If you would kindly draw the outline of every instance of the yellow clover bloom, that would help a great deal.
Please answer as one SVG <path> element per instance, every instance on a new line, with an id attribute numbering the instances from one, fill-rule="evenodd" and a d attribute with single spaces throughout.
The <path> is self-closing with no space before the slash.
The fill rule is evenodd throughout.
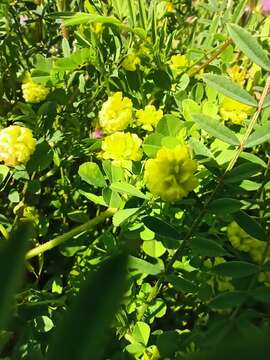
<path id="1" fill-rule="evenodd" d="M 235 65 L 227 69 L 227 73 L 228 73 L 232 80 L 240 84 L 241 85 L 245 82 L 246 76 L 246 70 L 242 69 L 241 69 L 239 65 Z"/>
<path id="2" fill-rule="evenodd" d="M 174 11 L 174 6 L 172 2 L 170 1 L 169 0 L 166 4 L 166 11 L 170 13 Z"/>
<path id="3" fill-rule="evenodd" d="M 229 121 L 233 123 L 234 124 L 241 125 L 247 118 L 251 113 L 252 111 L 252 107 L 235 100 L 225 96 L 220 105 L 220 107 L 219 111 L 221 116 L 225 121 Z"/>
<path id="4" fill-rule="evenodd" d="M 171 201 L 171 202 L 179 200 L 188 195 L 188 193 L 198 186 L 198 181 L 193 174 L 197 168 L 197 162 L 190 158 L 188 147 L 181 145 L 177 145 L 174 149 L 162 148 L 157 152 L 156 158 L 147 160 L 145 166 L 144 179 L 147 187 L 153 195 L 161 197 L 164 201 Z"/>
<path id="5" fill-rule="evenodd" d="M 41 102 L 46 99 L 47 96 L 49 92 L 49 88 L 45 86 L 34 82 L 29 74 L 27 74 L 24 83 L 22 84 L 22 88 L 23 98 L 24 98 L 26 102 L 33 103 L 37 103 Z"/>
<path id="6" fill-rule="evenodd" d="M 122 65 L 123 68 L 128 71 L 136 71 L 137 66 L 139 66 L 141 62 L 139 57 L 135 54 L 131 53 L 132 54 L 128 54 L 124 59 L 121 65 Z"/>
<path id="7" fill-rule="evenodd" d="M 13 125 L 0 130 L 0 161 L 2 161 L 8 166 L 14 166 L 27 163 L 35 149 L 36 145 L 36 139 L 34 139 L 31 130 L 27 128 L 19 126 Z"/>
<path id="8" fill-rule="evenodd" d="M 109 159 L 113 160 L 116 165 L 127 166 L 131 160 L 137 161 L 142 158 L 142 150 L 140 149 L 142 141 L 136 134 L 120 132 L 116 132 L 116 133 L 106 136 L 102 142 L 102 148 L 103 152 L 102 157 L 105 159 Z"/>
<path id="9" fill-rule="evenodd" d="M 177 71 L 175 72 L 179 73 L 183 72 L 184 69 L 189 66 L 189 62 L 186 56 L 184 55 L 179 54 L 177 55 L 173 55 L 170 60 L 169 65 L 172 71 Z"/>
<path id="10" fill-rule="evenodd" d="M 151 105 L 147 105 L 144 110 L 142 109 L 136 111 L 136 118 L 137 118 L 136 122 L 138 126 L 140 126 L 145 130 L 149 131 L 153 131 L 162 117 L 164 115 L 163 114 L 162 110 L 156 110 L 155 106 Z"/>
<path id="11" fill-rule="evenodd" d="M 121 92 L 117 92 L 109 97 L 107 101 L 103 105 L 99 113 L 99 122 L 103 132 L 107 133 L 111 133 L 122 130 L 126 129 L 131 122 L 132 118 L 132 101 L 128 98 L 123 96 Z"/>
<path id="12" fill-rule="evenodd" d="M 103 24 L 99 22 L 95 22 L 91 24 L 91 29 L 94 33 L 99 34 L 103 32 L 104 28 Z"/>

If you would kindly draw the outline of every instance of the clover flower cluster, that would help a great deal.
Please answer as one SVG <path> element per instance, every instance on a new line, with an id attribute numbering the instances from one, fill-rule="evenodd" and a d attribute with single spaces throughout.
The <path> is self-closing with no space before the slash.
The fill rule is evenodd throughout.
<path id="1" fill-rule="evenodd" d="M 156 158 L 146 160 L 145 167 L 144 179 L 147 187 L 153 195 L 160 196 L 163 200 L 172 202 L 179 200 L 188 195 L 188 193 L 197 187 L 198 181 L 194 175 L 197 168 L 197 162 L 190 158 L 188 147 L 181 145 L 177 145 L 174 149 L 162 148 L 157 152 Z"/>
<path id="2" fill-rule="evenodd" d="M 136 71 L 137 67 L 141 64 L 140 58 L 135 54 L 133 53 L 129 53 L 124 59 L 122 63 L 122 66 L 125 70 L 133 72 Z"/>
<path id="3" fill-rule="evenodd" d="M 27 163 L 34 151 L 36 146 L 36 142 L 30 129 L 19 126 L 13 125 L 0 130 L 0 161 L 3 161 L 5 165 L 12 167 L 21 164 Z"/>
<path id="4" fill-rule="evenodd" d="M 161 110 L 156 110 L 153 105 L 149 105 L 143 110 L 137 110 L 136 115 L 137 120 L 134 120 L 133 115 L 133 106 L 132 101 L 128 98 L 123 96 L 122 92 L 116 92 L 104 103 L 99 113 L 99 123 L 103 133 L 107 135 L 102 142 L 103 158 L 112 160 L 117 164 L 122 166 L 127 165 L 127 161 L 140 160 L 142 156 L 141 146 L 142 141 L 136 134 L 128 132 L 124 132 L 128 127 L 135 124 L 139 125 L 144 129 L 153 130 L 153 129 L 161 118 L 163 114 Z"/>
<path id="5" fill-rule="evenodd" d="M 228 97 L 224 97 L 223 101 L 221 102 L 219 111 L 221 116 L 225 121 L 229 121 L 234 124 L 241 125 L 242 125 L 244 121 L 248 118 L 252 111 L 252 107 L 235 100 Z"/>
<path id="6" fill-rule="evenodd" d="M 117 92 L 108 98 L 108 99 L 103 105 L 99 113 L 99 123 L 102 130 L 106 135 L 102 141 L 102 158 L 111 160 L 117 165 L 127 167 L 131 161 L 137 161 L 142 159 L 142 152 L 141 148 L 142 142 L 138 135 L 133 133 L 124 131 L 130 126 L 137 126 L 149 131 L 153 131 L 164 114 L 161 110 L 157 110 L 153 105 L 148 105 L 143 109 L 135 111 L 135 119 L 133 119 L 133 112 L 131 100 L 123 96 L 121 92 Z M 160 196 L 163 201 L 176 201 L 180 200 L 184 197 L 198 185 L 198 181 L 194 175 L 197 168 L 197 162 L 191 159 L 188 147 L 179 145 L 172 149 L 162 147 L 157 153 L 156 157 L 145 162 L 144 180 L 147 187 L 152 194 L 156 196 Z"/>
<path id="7" fill-rule="evenodd" d="M 35 83 L 32 79 L 31 76 L 27 76 L 25 81 L 22 85 L 22 89 L 23 97 L 24 98 L 26 102 L 33 103 L 38 103 L 44 101 L 49 93 L 49 88 L 48 88 L 43 85 Z"/>

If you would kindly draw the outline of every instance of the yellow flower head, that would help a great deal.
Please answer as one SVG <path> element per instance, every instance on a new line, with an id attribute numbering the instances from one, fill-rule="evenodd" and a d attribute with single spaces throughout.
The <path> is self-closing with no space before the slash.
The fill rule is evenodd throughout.
<path id="1" fill-rule="evenodd" d="M 26 102 L 33 103 L 38 103 L 46 99 L 47 96 L 49 92 L 49 88 L 45 87 L 44 85 L 38 84 L 34 82 L 33 81 L 30 75 L 31 74 L 27 74 L 24 83 L 22 84 L 22 88 L 23 98 L 24 98 Z"/>
<path id="2" fill-rule="evenodd" d="M 146 348 L 143 354 L 142 359 L 143 360 L 159 360 L 160 358 L 160 354 L 157 346 L 155 345 L 151 345 L 150 347 Z"/>
<path id="3" fill-rule="evenodd" d="M 142 155 L 142 150 L 140 149 L 142 141 L 136 134 L 120 132 L 116 132 L 116 133 L 106 136 L 102 142 L 102 148 L 103 152 L 102 157 L 105 159 L 109 159 L 113 160 L 116 165 L 126 166 L 131 160 L 137 161 L 141 159 Z"/>
<path id="4" fill-rule="evenodd" d="M 13 125 L 3 129 L 0 132 L 0 161 L 2 161 L 8 166 L 14 166 L 27 163 L 27 162 L 34 151 L 36 145 L 36 141 L 33 137 L 31 130 L 27 128 Z"/>
<path id="5" fill-rule="evenodd" d="M 234 124 L 240 125 L 247 119 L 248 115 L 250 115 L 252 111 L 252 107 L 237 101 L 228 97 L 224 97 L 223 101 L 221 102 L 219 111 L 222 118 L 227 121 L 231 121 Z"/>
<path id="6" fill-rule="evenodd" d="M 112 133 L 116 131 L 124 130 L 131 123 L 132 117 L 132 101 L 128 98 L 123 96 L 121 92 L 116 92 L 114 95 L 110 96 L 106 102 L 103 105 L 99 113 L 99 122 L 103 132 L 108 133 Z"/>
<path id="7" fill-rule="evenodd" d="M 128 54 L 124 59 L 122 63 L 122 66 L 125 70 L 130 71 L 136 71 L 137 66 L 139 66 L 141 62 L 139 57 L 135 54 L 131 53 L 133 54 Z"/>
<path id="8" fill-rule="evenodd" d="M 193 174 L 197 168 L 197 162 L 190 159 L 189 151 L 186 146 L 178 145 L 174 149 L 162 148 L 158 151 L 155 159 L 150 159 L 146 161 L 145 168 L 144 178 L 146 185 L 152 194 L 159 196 L 165 201 L 176 201 L 181 199 L 184 197 L 198 185 L 198 181 Z"/>
<path id="9" fill-rule="evenodd" d="M 228 73 L 232 80 L 240 84 L 241 85 L 245 82 L 246 74 L 246 70 L 242 69 L 241 69 L 239 65 L 235 65 L 228 69 L 227 68 L 227 73 Z"/>
<path id="10" fill-rule="evenodd" d="M 169 0 L 166 4 L 166 11 L 169 12 L 169 13 L 174 11 L 174 6 L 172 2 L 170 1 Z"/>
<path id="11" fill-rule="evenodd" d="M 265 250 L 265 242 L 259 240 L 252 237 L 245 232 L 236 222 L 233 222 L 227 226 L 227 232 L 228 238 L 234 248 L 240 251 L 241 251 L 249 253 L 251 257 L 255 262 L 260 263 Z M 270 257 L 270 253 L 269 251 L 269 255 Z"/>
<path id="12" fill-rule="evenodd" d="M 162 117 L 164 115 L 163 114 L 162 110 L 156 110 L 155 106 L 151 105 L 147 105 L 144 110 L 142 109 L 136 111 L 136 115 L 137 121 L 136 120 L 137 125 L 142 127 L 145 130 L 149 131 L 153 131 Z"/>
<path id="13" fill-rule="evenodd" d="M 94 33 L 98 34 L 103 32 L 104 28 L 103 24 L 99 22 L 95 22 L 91 24 L 91 29 Z"/>
<path id="14" fill-rule="evenodd" d="M 178 54 L 179 55 L 173 55 L 170 60 L 169 65 L 171 69 L 171 70 L 175 70 L 179 73 L 183 72 L 184 69 L 189 66 L 189 62 L 186 56 Z"/>

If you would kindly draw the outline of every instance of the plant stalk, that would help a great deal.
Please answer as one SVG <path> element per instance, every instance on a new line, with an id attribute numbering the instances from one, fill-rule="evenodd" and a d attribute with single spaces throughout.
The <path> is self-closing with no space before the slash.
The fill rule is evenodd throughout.
<path id="1" fill-rule="evenodd" d="M 27 252 L 25 259 L 28 260 L 45 252 L 50 250 L 71 239 L 75 236 L 80 234 L 91 229 L 102 222 L 111 217 L 116 213 L 117 209 L 111 208 L 109 208 L 98 216 L 75 228 L 62 235 L 60 235 L 49 241 L 40 245 L 35 248 L 32 249 Z"/>

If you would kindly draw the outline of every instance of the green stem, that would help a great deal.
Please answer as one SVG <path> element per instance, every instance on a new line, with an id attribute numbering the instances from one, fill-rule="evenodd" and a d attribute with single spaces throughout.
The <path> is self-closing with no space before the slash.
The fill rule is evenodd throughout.
<path id="1" fill-rule="evenodd" d="M 79 226 L 78 226 L 64 234 L 56 237 L 55 238 L 28 251 L 26 255 L 26 260 L 28 260 L 45 252 L 50 250 L 71 239 L 75 236 L 80 234 L 86 231 L 89 231 L 90 229 L 106 220 L 106 219 L 111 217 L 116 213 L 117 209 L 110 208 L 102 213 L 98 216 Z"/>

